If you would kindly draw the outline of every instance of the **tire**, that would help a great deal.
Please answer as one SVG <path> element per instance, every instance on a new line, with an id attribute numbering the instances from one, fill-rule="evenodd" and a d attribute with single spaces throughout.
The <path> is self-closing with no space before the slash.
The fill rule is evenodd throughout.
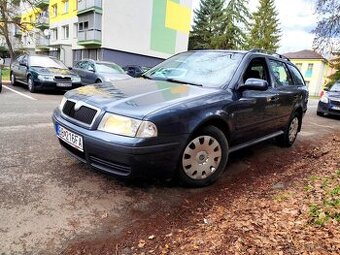
<path id="1" fill-rule="evenodd" d="M 179 179 L 182 184 L 195 187 L 202 187 L 214 183 L 223 172 L 226 166 L 228 158 L 229 150 L 228 142 L 223 132 L 219 129 L 213 126 L 209 126 L 204 128 L 191 137 L 181 154 L 179 166 Z"/>
<path id="2" fill-rule="evenodd" d="M 324 116 L 324 113 L 323 113 L 319 111 L 317 111 L 317 115 L 320 116 Z"/>
<path id="3" fill-rule="evenodd" d="M 33 79 L 32 76 L 28 76 L 27 81 L 28 88 L 31 93 L 33 93 L 37 92 L 37 90 Z"/>
<path id="4" fill-rule="evenodd" d="M 282 147 L 291 147 L 295 141 L 298 133 L 299 132 L 299 128 L 301 125 L 301 119 L 298 113 L 296 111 L 292 116 L 289 121 L 289 123 L 286 128 L 283 135 L 279 136 L 277 139 L 278 145 Z"/>
<path id="5" fill-rule="evenodd" d="M 17 83 L 14 73 L 12 72 L 10 77 L 11 83 L 12 86 L 16 86 L 17 84 Z"/>
<path id="6" fill-rule="evenodd" d="M 0 94 L 2 91 L 2 82 L 0 80 Z"/>

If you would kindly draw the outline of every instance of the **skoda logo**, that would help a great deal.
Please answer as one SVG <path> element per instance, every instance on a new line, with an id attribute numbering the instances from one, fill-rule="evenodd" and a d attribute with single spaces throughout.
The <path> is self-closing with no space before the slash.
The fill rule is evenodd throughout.
<path id="1" fill-rule="evenodd" d="M 82 102 L 79 101 L 75 104 L 74 109 L 76 111 L 78 111 L 82 106 Z"/>

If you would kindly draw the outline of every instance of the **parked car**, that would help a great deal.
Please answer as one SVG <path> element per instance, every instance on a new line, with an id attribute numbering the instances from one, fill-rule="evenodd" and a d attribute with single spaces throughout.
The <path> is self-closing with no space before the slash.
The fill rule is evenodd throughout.
<path id="1" fill-rule="evenodd" d="M 329 88 L 324 89 L 318 104 L 317 113 L 319 116 L 328 115 L 333 115 L 340 116 L 340 81 L 338 81 Z"/>
<path id="2" fill-rule="evenodd" d="M 89 59 L 85 59 L 76 63 L 72 70 L 74 70 L 81 78 L 83 84 L 89 84 L 106 82 L 110 82 L 119 80 L 130 79 L 131 77 L 126 74 L 122 68 L 118 65 L 112 62 L 96 61 Z"/>
<path id="3" fill-rule="evenodd" d="M 150 69 L 150 68 L 145 67 L 137 65 L 128 65 L 124 67 L 123 68 L 123 69 L 129 76 L 137 78 L 143 76 L 141 75 Z"/>
<path id="4" fill-rule="evenodd" d="M 84 87 L 67 92 L 58 108 L 54 110 L 53 119 L 57 136 L 62 146 L 77 158 L 95 168 L 120 176 L 129 177 L 161 174 L 167 176 L 177 174 L 183 183 L 195 186 L 209 185 L 218 179 L 225 168 L 230 153 L 262 141 L 276 137 L 280 145 L 288 147 L 293 144 L 301 128 L 303 116 L 307 109 L 308 91 L 302 76 L 296 66 L 286 59 L 253 51 L 246 52 L 236 51 L 218 51 L 209 50 L 185 52 L 175 55 L 144 74 L 144 79 L 133 79 L 116 82 L 114 85 L 106 83 Z"/>
<path id="5" fill-rule="evenodd" d="M 79 76 L 68 69 L 63 62 L 53 57 L 40 55 L 21 55 L 12 63 L 10 73 L 11 84 L 15 86 L 18 82 L 28 86 L 29 91 L 33 93 L 39 90 L 56 89 L 63 90 L 67 90 L 75 88 L 81 86 L 81 81 Z"/>

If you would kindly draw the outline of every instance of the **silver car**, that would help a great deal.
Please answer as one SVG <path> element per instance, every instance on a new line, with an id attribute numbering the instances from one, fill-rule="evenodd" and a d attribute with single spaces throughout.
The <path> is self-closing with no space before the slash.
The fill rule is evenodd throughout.
<path id="1" fill-rule="evenodd" d="M 112 62 L 96 61 L 89 59 L 84 59 L 75 64 L 75 66 L 71 69 L 80 76 L 83 85 L 96 83 L 109 82 L 120 80 L 131 79 L 131 77 L 125 73 L 125 71 L 118 65 Z"/>

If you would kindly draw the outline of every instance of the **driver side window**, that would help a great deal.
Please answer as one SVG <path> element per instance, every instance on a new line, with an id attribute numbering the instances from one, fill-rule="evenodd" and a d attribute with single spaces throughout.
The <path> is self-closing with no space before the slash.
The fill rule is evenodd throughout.
<path id="1" fill-rule="evenodd" d="M 270 82 L 268 78 L 269 77 L 266 62 L 264 58 L 254 58 L 250 63 L 247 68 L 244 74 L 243 75 L 243 83 L 245 83 L 247 79 L 252 78 L 266 80 L 269 84 Z"/>

